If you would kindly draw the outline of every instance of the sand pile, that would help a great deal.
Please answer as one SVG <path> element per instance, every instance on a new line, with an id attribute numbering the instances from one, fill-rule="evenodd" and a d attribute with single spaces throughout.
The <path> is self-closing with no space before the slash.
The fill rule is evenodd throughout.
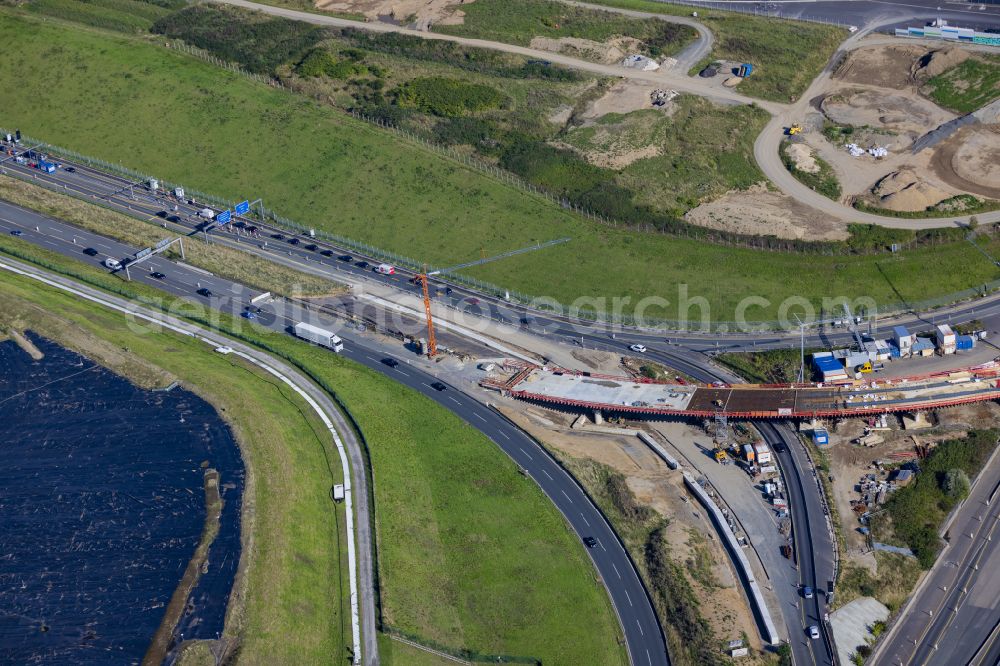
<path id="1" fill-rule="evenodd" d="M 851 82 L 882 87 L 901 89 L 911 85 L 911 69 L 915 60 L 927 52 L 925 48 L 914 44 L 902 44 L 890 46 L 875 46 L 856 49 L 850 53 L 834 74 L 834 78 Z"/>
<path id="2" fill-rule="evenodd" d="M 948 47 L 932 51 L 917 59 L 912 65 L 910 75 L 915 82 L 922 83 L 965 61 L 970 56 L 966 50 L 958 48 Z"/>
<path id="3" fill-rule="evenodd" d="M 898 171 L 891 173 L 880 180 L 872 189 L 872 193 L 876 198 L 878 206 L 889 210 L 902 211 L 922 211 L 949 197 L 949 194 L 921 180 L 913 169 L 905 167 Z"/>
<path id="4" fill-rule="evenodd" d="M 800 143 L 796 143 L 789 146 L 787 153 L 789 157 L 795 165 L 796 169 L 803 172 L 814 173 L 818 172 L 820 168 L 815 159 L 812 150 L 807 145 Z"/>
<path id="5" fill-rule="evenodd" d="M 406 24 L 418 30 L 429 30 L 434 25 L 461 24 L 464 20 L 464 13 L 456 7 L 472 0 L 315 0 L 315 8 L 331 12 L 356 13 L 363 14 L 367 21 L 387 20 L 401 24 Z"/>
<path id="6" fill-rule="evenodd" d="M 605 43 L 581 38 L 567 37 L 558 38 L 534 37 L 529 44 L 531 48 L 553 52 L 605 64 L 619 64 L 627 55 L 640 52 L 641 42 L 633 38 L 619 37 Z"/>

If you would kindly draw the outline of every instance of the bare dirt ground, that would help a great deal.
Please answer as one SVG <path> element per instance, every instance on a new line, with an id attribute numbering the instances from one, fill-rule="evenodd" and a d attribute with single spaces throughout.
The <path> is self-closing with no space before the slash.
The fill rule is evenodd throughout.
<path id="1" fill-rule="evenodd" d="M 531 48 L 548 51 L 604 64 L 619 64 L 629 53 L 635 53 L 641 44 L 639 40 L 627 37 L 618 37 L 605 42 L 599 42 L 582 38 L 564 37 L 556 39 L 538 36 L 532 39 L 530 43 Z"/>
<path id="2" fill-rule="evenodd" d="M 955 114 L 946 111 L 921 96 L 913 88 L 890 92 L 876 88 L 864 87 L 839 90 L 826 96 L 820 104 L 824 114 L 833 122 L 839 125 L 874 128 L 883 131 L 883 145 L 887 145 L 890 151 L 899 151 L 909 147 L 915 139 L 932 129 L 954 118 Z M 852 135 L 851 139 L 858 142 L 858 138 Z"/>
<path id="3" fill-rule="evenodd" d="M 1000 125 L 975 125 L 961 129 L 942 143 L 934 153 L 932 164 L 934 173 L 942 180 L 956 189 L 995 199 L 1000 199 Z"/>
<path id="4" fill-rule="evenodd" d="M 691 583 L 700 602 L 699 610 L 721 640 L 729 640 L 749 636 L 751 648 L 761 649 L 756 627 L 725 553 L 706 515 L 685 490 L 680 473 L 669 469 L 635 434 L 635 430 L 623 430 L 620 435 L 569 428 L 578 415 L 562 413 L 520 403 L 506 401 L 497 406 L 502 412 L 561 456 L 598 462 L 624 474 L 629 488 L 639 503 L 650 507 L 672 522 L 669 537 L 672 557 L 683 566 L 697 557 L 699 552 L 708 554 L 710 576 L 714 584 L 707 586 L 692 578 Z"/>
<path id="5" fill-rule="evenodd" d="M 625 114 L 638 110 L 652 108 L 650 96 L 655 87 L 628 79 L 622 79 L 617 81 L 599 98 L 588 104 L 579 117 L 587 124 L 609 113 Z M 673 109 L 667 109 L 672 106 L 668 104 L 663 109 L 667 112 Z"/>
<path id="6" fill-rule="evenodd" d="M 864 474 L 875 473 L 878 480 L 886 480 L 887 474 L 873 466 L 874 460 L 887 459 L 891 453 L 915 450 L 913 435 L 922 446 L 932 445 L 944 440 L 962 436 L 970 429 L 992 427 L 1000 416 L 1000 406 L 993 403 L 981 403 L 937 411 L 927 416 L 933 427 L 911 431 L 903 430 L 896 418 L 889 418 L 890 431 L 879 431 L 885 441 L 872 447 L 864 447 L 850 442 L 863 434 L 864 422 L 860 419 L 843 420 L 830 429 L 831 445 L 823 448 L 830 460 L 834 500 L 847 546 L 845 556 L 849 562 L 871 569 L 875 568 L 875 560 L 859 530 L 858 514 L 853 511 L 851 501 L 860 497 L 856 487 Z"/>
<path id="7" fill-rule="evenodd" d="M 813 154 L 813 150 L 808 145 L 801 143 L 795 143 L 790 146 L 787 151 L 789 156 L 794 163 L 797 170 L 809 173 L 815 173 L 820 170 L 819 166 Z"/>
<path id="8" fill-rule="evenodd" d="M 935 148 L 913 155 L 908 149 L 915 139 L 958 116 L 939 107 L 921 94 L 920 87 L 930 78 L 960 63 L 970 55 L 966 50 L 956 47 L 915 43 L 864 46 L 851 52 L 812 104 L 818 112 L 803 119 L 811 129 L 802 138 L 835 170 L 846 201 L 857 196 L 866 197 L 871 204 L 899 211 L 918 211 L 957 194 L 966 193 L 993 198 L 1000 196 L 1000 133 L 980 126 L 961 131 Z M 886 147 L 890 154 L 882 159 L 869 156 L 852 157 L 843 146 L 851 141 L 866 149 L 873 145 Z M 832 144 L 820 132 L 826 119 L 837 125 L 854 127 L 855 131 Z"/>
<path id="9" fill-rule="evenodd" d="M 457 6 L 473 0 L 316 0 L 315 7 L 325 11 L 363 14 L 368 21 L 384 20 L 385 16 L 397 23 L 412 23 L 416 29 L 427 30 L 433 25 L 446 25 L 461 24 L 464 20 L 464 14 Z"/>
<path id="10" fill-rule="evenodd" d="M 757 235 L 774 235 L 781 238 L 831 240 L 841 240 L 848 237 L 846 226 L 842 221 L 829 217 L 810 207 L 801 204 L 783 193 L 770 191 L 765 186 L 757 185 L 746 191 L 731 191 L 715 201 L 702 204 L 687 213 L 684 218 L 691 223 L 710 228 Z"/>

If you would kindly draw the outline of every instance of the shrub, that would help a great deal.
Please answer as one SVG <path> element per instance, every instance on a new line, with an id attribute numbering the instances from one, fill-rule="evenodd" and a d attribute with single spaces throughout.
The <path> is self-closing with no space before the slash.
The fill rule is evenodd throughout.
<path id="1" fill-rule="evenodd" d="M 413 108 L 440 116 L 461 116 L 466 114 L 499 108 L 507 101 L 506 96 L 490 86 L 469 83 L 444 77 L 428 77 L 414 79 L 400 86 L 396 92 L 396 103 L 403 108 Z"/>
<path id="2" fill-rule="evenodd" d="M 239 63 L 249 70 L 258 73 L 273 74 L 279 65 L 300 60 L 308 50 L 332 34 L 328 29 L 283 18 L 274 18 L 230 7 L 195 5 L 159 19 L 151 28 L 152 32 L 180 39 L 206 50 L 227 61 Z"/>
<path id="3" fill-rule="evenodd" d="M 955 502 L 963 500 L 967 497 L 971 489 L 971 484 L 968 476 L 965 471 L 961 469 L 954 468 L 947 471 L 944 475 L 941 483 L 941 487 L 944 493 Z"/>
<path id="4" fill-rule="evenodd" d="M 326 76 L 332 79 L 345 80 L 368 75 L 381 73 L 376 67 L 375 70 L 362 62 L 360 57 L 355 57 L 360 53 L 352 49 L 349 58 L 340 61 L 328 50 L 321 48 L 314 48 L 296 66 L 295 71 L 299 76 L 308 77 Z"/>

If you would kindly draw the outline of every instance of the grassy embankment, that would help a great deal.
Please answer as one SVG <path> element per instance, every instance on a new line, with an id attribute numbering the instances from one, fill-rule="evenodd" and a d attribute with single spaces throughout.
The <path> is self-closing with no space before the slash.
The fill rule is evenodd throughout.
<path id="1" fill-rule="evenodd" d="M 0 176 L 0 198 L 71 223 L 82 228 L 126 243 L 136 248 L 150 247 L 163 238 L 174 235 L 159 227 L 163 220 L 153 216 L 146 225 L 132 217 L 8 176 Z M 281 295 L 316 296 L 343 292 L 347 287 L 331 280 L 304 273 L 220 244 L 205 244 L 198 238 L 189 238 L 185 244 L 185 262 L 249 286 Z M 164 253 L 168 259 L 180 260 L 180 252 L 176 245 Z"/>
<path id="2" fill-rule="evenodd" d="M 729 12 L 667 4 L 651 0 L 591 0 L 598 4 L 679 16 L 690 16 L 693 11 L 698 10 L 698 20 L 712 31 L 715 42 L 710 56 L 690 73 L 695 73 L 708 64 L 719 59 L 754 64 L 753 75 L 738 85 L 738 91 L 751 96 L 781 102 L 791 101 L 801 95 L 816 76 L 821 72 L 840 44 L 848 35 L 846 29 L 836 26 L 748 15 Z"/>
<path id="3" fill-rule="evenodd" d="M 959 113 L 970 113 L 1000 97 L 1000 56 L 975 54 L 962 63 L 927 81 L 922 88 L 923 92 L 939 105 Z"/>
<path id="4" fill-rule="evenodd" d="M 839 200 L 842 192 L 840 184 L 832 167 L 824 160 L 814 153 L 813 158 L 819 170 L 815 172 L 804 171 L 798 168 L 788 152 L 791 144 L 783 141 L 780 149 L 782 160 L 787 170 L 798 180 L 815 191 L 835 201 Z"/>
<path id="5" fill-rule="evenodd" d="M 190 306 L 181 314 L 198 323 L 211 326 L 286 359 L 304 369 L 353 413 L 367 442 L 373 466 L 382 615 L 386 626 L 455 652 L 465 650 L 488 654 L 529 656 L 551 664 L 624 663 L 618 625 L 608 599 L 578 541 L 569 532 L 561 517 L 536 486 L 516 472 L 515 465 L 478 431 L 432 401 L 376 373 L 337 356 L 238 319 Z M 115 293 L 163 304 L 165 294 L 142 284 L 125 283 L 101 270 L 30 245 L 23 240 L 7 236 L 0 238 L 0 250 Z M 301 649 L 284 637 L 324 631 L 328 617 L 296 603 L 294 596 L 269 604 L 266 596 L 256 603 L 261 618 L 251 637 L 263 664 L 268 641 L 278 641 L 289 650 Z M 273 564 L 273 575 L 289 575 L 303 565 L 285 551 Z M 314 663 L 336 652 L 325 650 L 299 658 L 279 659 L 279 663 Z M 314 481 L 323 487 L 323 500 L 328 503 L 330 479 L 323 475 Z M 285 632 L 274 632 L 268 622 L 284 622 Z M 285 519 L 288 529 L 300 529 L 293 516 Z"/>
<path id="6" fill-rule="evenodd" d="M 756 294 L 772 302 L 746 311 L 748 320 L 773 320 L 780 299 L 794 294 L 818 302 L 823 296 L 869 296 L 881 303 L 916 301 L 985 283 L 996 277 L 995 268 L 965 241 L 925 247 L 888 257 L 803 255 L 729 248 L 660 235 L 612 229 L 585 220 L 464 167 L 309 100 L 258 85 L 185 56 L 130 39 L 22 19 L 5 10 L 0 17 L 0 36 L 10 47 L 10 67 L 0 71 L 0 85 L 12 90 L 22 75 L 38 82 L 31 96 L 16 96 L 6 99 L 4 121 L 62 145 L 218 193 L 252 192 L 294 219 L 443 266 L 474 257 L 567 235 L 573 242 L 489 264 L 469 271 L 476 277 L 568 303 L 583 294 L 632 299 L 626 311 L 646 296 L 666 296 L 672 305 L 648 308 L 647 317 L 676 317 L 676 289 L 686 284 L 690 295 L 708 299 L 714 320 L 730 320 L 740 299 Z M 932 285 L 921 279 L 930 263 L 940 268 Z M 985 238 L 986 249 L 996 255 L 1000 245 Z"/>
<path id="7" fill-rule="evenodd" d="M 614 13 L 569 5 L 555 0 L 478 0 L 463 7 L 464 19 L 461 24 L 433 26 L 436 32 L 498 41 L 526 46 L 536 37 L 554 38 L 576 38 L 605 43 L 616 37 L 626 36 L 640 41 L 637 51 L 657 58 L 672 55 L 696 38 L 697 32 L 690 27 L 665 22 L 633 18 Z M 585 49 L 578 51 L 574 49 L 565 53 L 594 60 L 596 56 Z"/>
<path id="8" fill-rule="evenodd" d="M 227 617 L 225 637 L 240 640 L 240 663 L 314 663 L 344 653 L 350 642 L 350 610 L 343 508 L 334 506 L 329 497 L 330 485 L 342 481 L 336 451 L 325 430 L 302 400 L 271 377 L 236 360 L 213 353 L 209 347 L 186 336 L 165 332 L 136 335 L 122 316 L 36 282 L 0 271 L 0 319 L 5 325 L 32 330 L 87 355 L 143 386 L 166 385 L 175 377 L 214 405 L 228 422 L 240 443 L 247 471 L 242 518 L 244 561 Z"/>

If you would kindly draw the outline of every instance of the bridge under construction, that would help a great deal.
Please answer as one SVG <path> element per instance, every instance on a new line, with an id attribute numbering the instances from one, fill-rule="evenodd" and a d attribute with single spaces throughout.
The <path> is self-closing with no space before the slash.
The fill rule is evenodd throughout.
<path id="1" fill-rule="evenodd" d="M 1000 364 L 996 361 L 963 369 L 898 379 L 876 380 L 855 380 L 833 384 L 807 383 L 772 385 L 744 384 L 719 384 L 707 385 L 663 382 L 640 377 L 616 376 L 533 365 L 510 360 L 504 366 L 505 376 L 486 379 L 481 384 L 518 399 L 551 405 L 641 416 L 671 416 L 709 418 L 722 415 L 738 419 L 845 418 L 900 412 L 917 412 L 977 402 L 1000 399 Z"/>

